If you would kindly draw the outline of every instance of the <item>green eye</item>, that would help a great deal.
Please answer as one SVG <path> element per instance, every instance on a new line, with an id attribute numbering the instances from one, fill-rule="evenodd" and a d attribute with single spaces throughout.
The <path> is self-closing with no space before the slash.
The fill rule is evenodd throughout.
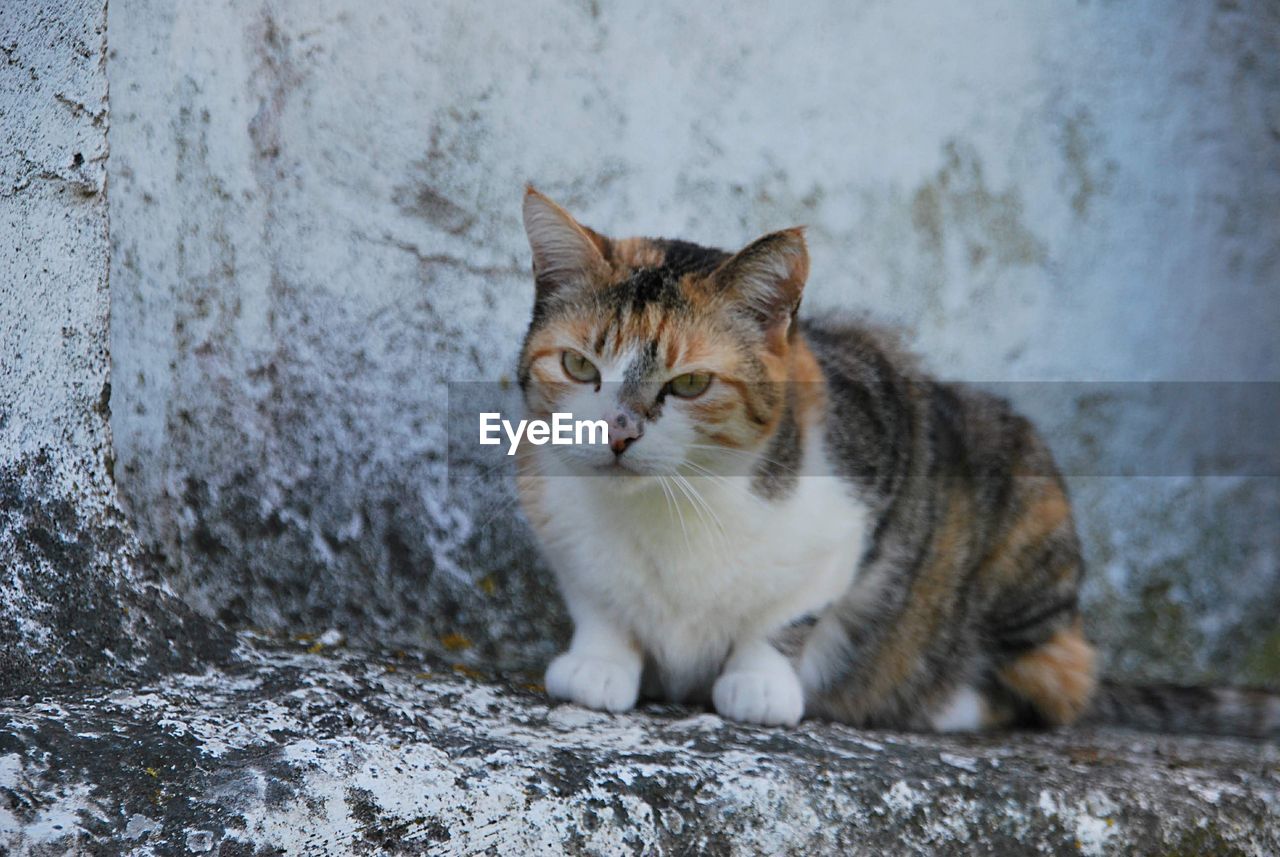
<path id="1" fill-rule="evenodd" d="M 598 382 L 600 377 L 597 368 L 588 360 L 576 352 L 565 350 L 562 355 L 562 365 L 566 374 L 574 380 L 585 383 L 591 383 Z"/>
<path id="2" fill-rule="evenodd" d="M 676 395 L 683 398 L 694 398 L 702 394 L 709 386 L 712 376 L 708 373 L 688 373 L 672 378 L 669 384 L 669 389 Z"/>

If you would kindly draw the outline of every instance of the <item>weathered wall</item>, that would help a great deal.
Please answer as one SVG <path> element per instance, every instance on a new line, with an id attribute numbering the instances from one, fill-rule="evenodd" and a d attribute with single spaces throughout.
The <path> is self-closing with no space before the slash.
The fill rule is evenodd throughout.
<path id="1" fill-rule="evenodd" d="M 445 489 L 445 382 L 504 377 L 531 302 L 517 202 L 530 178 L 598 228 L 679 236 L 729 246 L 781 225 L 808 223 L 813 261 L 807 308 L 858 307 L 904 327 L 929 364 L 951 377 L 978 380 L 1278 380 L 1280 252 L 1275 201 L 1280 195 L 1280 12 L 1268 2 L 1081 4 L 1043 2 L 762 4 L 522 2 L 483 16 L 465 2 L 370 4 L 349 0 L 182 4 L 128 0 L 111 4 L 114 423 L 121 485 L 145 539 L 168 558 L 190 603 L 235 622 L 412 642 L 458 631 L 507 657 L 536 659 L 546 653 L 551 599 L 514 515 L 483 492 Z M 1088 592 L 1093 631 L 1116 653 L 1111 667 L 1130 675 L 1280 680 L 1280 639 L 1272 617 L 1280 596 L 1280 487 L 1188 451 L 1157 478 L 1072 478 L 1093 575 Z M 1079 393 L 1058 408 L 1055 438 L 1073 471 L 1085 475 L 1099 443 L 1123 459 L 1166 438 L 1160 410 L 1112 411 L 1113 399 Z"/>
<path id="2" fill-rule="evenodd" d="M 108 113 L 105 62 L 105 2 L 100 0 L 29 3 L 0 13 L 0 175 L 0 695 L 28 693 L 41 684 L 70 680 L 85 682 L 139 669 L 193 662 L 198 649 L 213 654 L 221 637 L 148 579 L 136 539 L 116 500 L 112 471 L 108 342 L 108 211 L 105 197 Z"/>

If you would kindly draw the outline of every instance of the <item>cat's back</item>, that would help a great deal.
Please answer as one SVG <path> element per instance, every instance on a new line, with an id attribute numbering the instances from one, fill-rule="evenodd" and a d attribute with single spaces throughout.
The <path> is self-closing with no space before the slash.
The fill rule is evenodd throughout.
<path id="1" fill-rule="evenodd" d="M 971 385 L 941 381 L 929 374 L 893 331 L 856 318 L 835 317 L 803 321 L 799 327 L 821 370 L 827 387 L 828 409 L 825 435 L 838 471 L 872 493 L 884 497 L 893 493 L 911 471 L 921 469 L 1000 482 L 1018 475 L 1057 478 L 1057 470 L 1035 427 L 1001 396 Z"/>

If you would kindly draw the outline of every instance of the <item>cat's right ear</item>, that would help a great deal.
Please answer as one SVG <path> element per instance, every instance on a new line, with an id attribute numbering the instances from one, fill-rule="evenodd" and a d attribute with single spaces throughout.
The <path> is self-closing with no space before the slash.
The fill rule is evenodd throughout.
<path id="1" fill-rule="evenodd" d="M 710 277 L 719 291 L 753 312 L 773 347 L 781 347 L 791 331 L 809 269 L 809 259 L 802 226 L 769 234 L 755 241 L 723 263 Z"/>
<path id="2" fill-rule="evenodd" d="M 568 212 L 530 185 L 526 189 L 523 205 L 523 220 L 533 256 L 533 267 L 539 300 L 565 288 L 585 288 L 608 275 L 609 266 L 607 261 L 608 245 L 607 239 L 577 222 Z"/>

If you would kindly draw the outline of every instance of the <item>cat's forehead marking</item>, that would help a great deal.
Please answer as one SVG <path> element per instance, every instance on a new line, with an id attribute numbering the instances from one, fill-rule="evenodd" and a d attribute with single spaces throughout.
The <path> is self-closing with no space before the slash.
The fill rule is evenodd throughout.
<path id="1" fill-rule="evenodd" d="M 666 268 L 642 268 L 632 272 L 627 278 L 606 288 L 603 297 L 605 304 L 617 312 L 627 312 L 635 315 L 644 314 L 651 306 L 666 311 L 676 310 L 686 306 L 688 302 L 680 287 L 679 278 Z"/>
<path id="2" fill-rule="evenodd" d="M 602 355 L 598 367 L 603 383 L 617 383 L 627 390 L 632 390 L 647 383 L 659 367 L 659 348 L 657 340 L 649 339 L 643 341 L 629 342 L 619 351 Z"/>
<path id="3" fill-rule="evenodd" d="M 632 346 L 602 360 L 598 368 L 603 383 L 622 385 L 630 375 L 629 369 L 636 362 L 638 349 Z"/>
<path id="4" fill-rule="evenodd" d="M 659 367 L 658 360 L 658 343 L 656 339 L 650 339 L 634 348 L 624 375 L 624 394 L 634 391 L 648 383 L 651 377 Z"/>
<path id="5" fill-rule="evenodd" d="M 659 343 L 666 340 L 670 322 L 681 313 L 685 304 L 675 302 L 681 299 L 644 290 L 650 288 L 666 289 L 666 286 L 651 283 L 637 291 L 607 295 L 596 304 L 596 317 L 592 335 L 588 338 L 597 356 L 612 356 L 639 344 L 656 354 Z"/>
<path id="6" fill-rule="evenodd" d="M 644 267 L 657 267 L 664 263 L 666 254 L 662 247 L 652 240 L 644 238 L 627 238 L 613 240 L 610 245 L 611 257 L 618 262 L 631 268 Z"/>

